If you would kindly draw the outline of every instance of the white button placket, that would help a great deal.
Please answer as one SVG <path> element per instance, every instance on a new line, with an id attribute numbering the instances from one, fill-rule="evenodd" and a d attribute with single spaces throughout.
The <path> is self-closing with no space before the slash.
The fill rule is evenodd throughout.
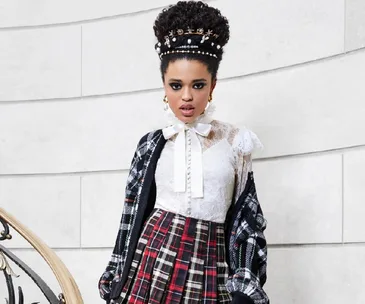
<path id="1" fill-rule="evenodd" d="M 186 211 L 188 216 L 192 215 L 191 214 L 191 170 L 191 133 L 190 129 L 187 129 L 187 209 Z"/>

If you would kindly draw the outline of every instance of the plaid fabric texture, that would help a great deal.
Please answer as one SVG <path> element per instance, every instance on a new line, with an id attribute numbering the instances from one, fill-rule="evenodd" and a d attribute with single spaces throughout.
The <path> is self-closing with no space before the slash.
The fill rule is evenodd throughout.
<path id="1" fill-rule="evenodd" d="M 231 234 L 227 237 L 229 252 L 225 256 L 225 248 L 218 245 L 224 242 L 223 227 L 209 228 L 209 234 L 205 244 L 212 246 L 212 242 L 216 241 L 218 246 L 208 254 L 215 254 L 216 270 L 211 269 L 212 264 L 202 262 L 205 251 L 203 241 L 206 232 L 204 227 L 196 228 L 193 233 L 189 230 L 181 233 L 181 229 L 197 224 L 185 223 L 184 218 L 172 219 L 168 234 L 170 238 L 165 237 L 158 254 L 155 258 L 156 262 L 152 276 L 150 290 L 143 291 L 150 296 L 150 303 L 169 303 L 163 301 L 169 299 L 178 301 L 186 297 L 191 304 L 196 295 L 200 294 L 207 299 L 205 303 L 210 303 L 209 299 L 216 290 L 220 302 L 228 303 L 232 293 L 236 291 L 241 292 L 250 297 L 255 304 L 268 304 L 269 300 L 262 287 L 266 280 L 267 249 L 264 234 L 266 223 L 258 201 L 252 173 L 250 171 L 248 180 L 250 187 L 240 195 L 238 199 L 232 205 L 241 207 L 225 225 L 232 227 Z M 145 185 L 154 181 L 150 180 L 145 181 L 144 177 L 149 166 L 157 166 L 151 160 L 157 144 L 163 138 L 161 129 L 147 134 L 140 140 L 133 158 L 127 182 L 124 209 L 117 238 L 111 259 L 99 281 L 99 290 L 102 298 L 108 301 L 111 291 L 112 283 L 120 284 L 121 276 L 124 270 L 130 242 L 130 238 L 138 211 L 140 195 L 143 191 Z M 127 265 L 128 274 L 135 267 L 134 273 L 139 273 L 138 269 L 143 263 L 142 259 L 137 256 L 131 265 Z M 140 255 L 146 250 L 147 242 L 143 246 L 143 237 L 140 242 L 136 248 Z M 215 270 L 217 281 L 209 281 Z M 199 284 L 202 271 L 204 271 L 204 283 Z M 171 272 L 172 264 L 180 275 Z M 226 266 L 228 262 L 231 275 L 227 278 L 228 270 Z M 151 230 L 152 224 L 143 228 Z M 166 284 L 171 292 L 165 292 Z M 211 234 L 213 230 L 217 233 L 215 237 Z M 174 234 L 182 237 L 172 238 Z M 187 267 L 185 261 L 191 262 Z M 148 236 L 153 232 L 145 232 Z M 235 192 L 239 191 L 236 184 Z M 136 228 L 141 228 L 139 222 Z M 145 266 L 150 261 L 144 261 Z M 131 294 L 129 289 L 125 294 Z M 182 284 L 186 289 L 181 289 Z M 138 292 L 135 297 L 140 297 Z M 180 221 L 184 221 L 182 225 Z"/>
<path id="2" fill-rule="evenodd" d="M 224 286 L 228 276 L 228 265 L 223 262 L 217 263 L 225 260 L 224 251 L 225 245 L 223 224 L 212 223 L 207 221 L 193 219 L 169 212 L 156 209 L 147 223 L 144 231 L 138 243 L 129 277 L 123 289 L 122 295 L 118 302 L 143 304 L 152 303 L 184 303 L 188 304 L 203 303 L 230 303 L 231 297 Z"/>
<path id="3" fill-rule="evenodd" d="M 161 139 L 162 133 L 157 131 L 155 132 L 150 132 L 143 137 L 138 144 L 131 164 L 125 191 L 125 202 L 120 225 L 116 241 L 112 255 L 104 273 L 102 275 L 99 281 L 99 289 L 100 295 L 103 299 L 108 300 L 111 290 L 111 286 L 113 282 L 119 282 L 122 273 L 128 250 L 131 232 L 134 225 L 136 215 L 138 211 L 138 198 L 141 192 L 143 185 L 143 181 L 144 175 L 157 142 Z"/>
<path id="4" fill-rule="evenodd" d="M 233 248 L 230 251 L 230 267 L 235 270 L 233 275 L 229 277 L 226 286 L 230 293 L 237 291 L 241 292 L 250 297 L 255 304 L 268 304 L 269 300 L 265 292 L 262 287 L 266 281 L 267 252 L 266 241 L 263 233 L 266 228 L 266 223 L 260 206 L 258 200 L 252 172 L 250 171 L 247 192 L 242 195 L 237 203 L 240 207 L 237 214 L 234 219 L 233 228 L 231 232 L 229 248 Z"/>

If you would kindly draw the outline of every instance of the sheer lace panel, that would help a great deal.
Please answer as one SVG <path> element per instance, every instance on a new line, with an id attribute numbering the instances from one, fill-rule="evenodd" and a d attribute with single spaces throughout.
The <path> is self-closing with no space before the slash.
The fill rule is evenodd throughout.
<path id="1" fill-rule="evenodd" d="M 212 128 L 211 131 L 207 137 L 199 136 L 198 137 L 202 147 L 202 151 L 208 150 L 210 148 L 219 142 L 223 140 L 225 140 L 232 146 L 235 138 L 239 132 L 241 130 L 240 129 L 233 126 L 232 125 L 215 120 L 214 119 L 211 123 Z M 177 136 L 177 134 L 176 134 L 169 139 L 170 140 L 174 142 Z"/>
<path id="2" fill-rule="evenodd" d="M 174 188 L 173 173 L 175 140 L 176 136 L 171 137 L 167 142 L 162 152 L 158 162 L 155 175 L 157 188 L 156 207 L 173 212 L 192 217 L 217 222 L 224 222 L 227 211 L 234 198 L 235 202 L 244 189 L 247 179 L 248 172 L 251 171 L 251 151 L 260 144 L 255 134 L 249 130 L 241 130 L 231 125 L 218 121 L 213 121 L 210 134 L 206 137 L 198 136 L 203 152 L 203 187 L 204 189 L 202 198 L 192 198 L 187 187 L 185 192 L 175 192 Z M 190 166 L 186 167 L 186 177 L 189 178 L 190 172 Z"/>

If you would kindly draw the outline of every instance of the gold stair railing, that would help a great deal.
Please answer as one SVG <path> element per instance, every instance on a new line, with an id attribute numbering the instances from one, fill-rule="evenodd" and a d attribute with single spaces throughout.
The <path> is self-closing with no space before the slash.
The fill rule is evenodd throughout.
<path id="1" fill-rule="evenodd" d="M 53 293 L 40 277 L 19 259 L 3 246 L 0 245 L 0 272 L 4 270 L 5 277 L 9 280 L 8 284 L 12 283 L 11 282 L 12 271 L 6 259 L 6 256 L 25 271 L 36 283 L 45 295 L 50 294 L 47 298 L 48 302 L 53 304 L 57 301 L 57 303 L 74 304 L 84 304 L 78 287 L 74 279 L 64 264 L 54 251 L 47 246 L 44 242 L 14 217 L 1 208 L 0 209 L 0 221 L 5 230 L 1 232 L 1 226 L 0 229 L 0 240 L 11 239 L 11 236 L 8 225 L 20 234 L 23 238 L 27 240 L 32 247 L 39 253 L 49 266 L 53 272 L 59 284 L 62 292 L 56 301 Z M 23 297 L 21 288 L 19 288 L 19 303 L 22 303 L 22 299 Z M 8 300 L 9 304 L 12 302 Z M 8 291 L 10 289 L 8 285 Z"/>

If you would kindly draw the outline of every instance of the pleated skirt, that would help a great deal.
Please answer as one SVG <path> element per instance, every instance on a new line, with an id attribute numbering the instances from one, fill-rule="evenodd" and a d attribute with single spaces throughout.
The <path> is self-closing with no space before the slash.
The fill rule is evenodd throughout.
<path id="1" fill-rule="evenodd" d="M 192 218 L 159 209 L 155 209 L 147 220 L 137 246 L 127 280 L 122 290 L 120 303 L 154 304 L 185 303 L 231 303 L 231 297 L 225 286 L 228 275 L 228 266 L 226 261 L 223 223 L 216 223 Z"/>

